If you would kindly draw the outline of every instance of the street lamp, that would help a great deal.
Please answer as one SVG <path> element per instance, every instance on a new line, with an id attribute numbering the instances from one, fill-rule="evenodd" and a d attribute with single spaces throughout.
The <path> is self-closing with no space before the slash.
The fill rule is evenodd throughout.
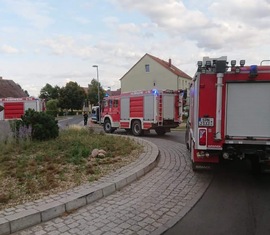
<path id="1" fill-rule="evenodd" d="M 99 76 L 98 65 L 94 65 L 91 67 L 95 67 L 97 70 L 97 75 L 98 89 L 98 100 L 99 112 L 98 110 L 99 114 L 99 119 L 98 123 L 101 124 L 101 114 L 100 116 L 101 112 L 100 108 L 101 110 L 100 99 L 100 91 Z"/>

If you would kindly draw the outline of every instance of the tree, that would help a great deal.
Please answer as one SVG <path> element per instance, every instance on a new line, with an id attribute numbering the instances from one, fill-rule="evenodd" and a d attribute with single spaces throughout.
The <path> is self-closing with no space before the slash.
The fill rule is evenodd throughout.
<path id="1" fill-rule="evenodd" d="M 29 97 L 30 96 L 27 90 L 24 90 L 25 94 Z"/>
<path id="2" fill-rule="evenodd" d="M 98 86 L 100 90 L 100 101 L 102 101 L 102 100 L 105 96 L 106 92 L 104 90 L 100 85 L 100 84 L 96 79 L 92 79 L 91 84 L 89 86 L 88 94 L 88 98 L 91 104 L 98 105 Z"/>
<path id="3" fill-rule="evenodd" d="M 53 86 L 47 83 L 41 90 L 40 93 L 39 98 L 44 99 L 47 101 L 53 99 L 58 99 L 59 97 L 60 88 L 59 86 L 51 87 Z"/>
<path id="4" fill-rule="evenodd" d="M 58 100 L 54 99 L 50 99 L 52 100 L 47 101 L 46 106 L 46 113 L 51 115 L 55 117 L 57 116 L 58 110 Z"/>
<path id="5" fill-rule="evenodd" d="M 85 100 L 86 96 L 86 95 L 83 89 L 76 83 L 78 82 L 70 82 L 66 84 L 66 86 L 61 88 L 60 90 L 59 103 L 59 107 L 63 109 L 71 109 L 72 111 L 75 109 L 81 109 Z"/>

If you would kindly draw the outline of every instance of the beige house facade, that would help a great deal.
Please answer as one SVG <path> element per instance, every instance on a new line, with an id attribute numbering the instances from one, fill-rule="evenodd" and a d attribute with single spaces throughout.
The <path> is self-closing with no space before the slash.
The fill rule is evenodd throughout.
<path id="1" fill-rule="evenodd" d="M 166 89 L 176 90 L 181 89 L 188 89 L 192 80 L 192 78 L 172 64 L 172 60 L 165 61 L 159 58 L 146 53 L 124 76 L 120 79 L 121 85 L 121 92 L 127 92 L 140 90 L 157 89 L 163 90 Z"/>

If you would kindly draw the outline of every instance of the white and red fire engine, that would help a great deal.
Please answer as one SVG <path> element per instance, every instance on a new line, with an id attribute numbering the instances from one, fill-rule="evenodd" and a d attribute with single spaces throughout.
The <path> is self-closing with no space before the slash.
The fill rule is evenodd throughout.
<path id="1" fill-rule="evenodd" d="M 245 66 L 245 61 L 241 60 L 238 66 L 235 60 L 231 61 L 230 66 L 227 61 L 227 57 L 224 56 L 217 59 L 212 59 L 208 57 L 204 57 L 203 61 L 198 61 L 198 68 L 193 80 L 190 90 L 190 104 L 186 135 L 186 145 L 190 152 L 194 170 L 217 163 L 223 159 L 250 159 L 254 170 L 261 170 L 261 166 L 270 164 L 270 67 L 262 64 L 258 65 Z"/>
<path id="2" fill-rule="evenodd" d="M 172 128 L 178 127 L 182 120 L 183 95 L 183 91 L 161 90 L 152 89 L 152 90 L 139 91 L 124 93 L 118 96 L 105 97 L 103 101 L 101 117 L 101 122 L 106 133 L 113 133 L 118 127 L 132 132 L 133 135 L 138 136 L 150 131 L 150 129 L 154 129 L 158 135 L 163 135 Z"/>
<path id="3" fill-rule="evenodd" d="M 0 104 L 4 109 L 0 113 L 0 120 L 19 119 L 20 119 L 23 114 L 24 116 L 25 111 L 29 109 L 32 109 L 39 112 L 41 111 L 45 111 L 45 100 L 39 99 L 32 97 L 24 97 L 22 98 L 0 98 Z"/>

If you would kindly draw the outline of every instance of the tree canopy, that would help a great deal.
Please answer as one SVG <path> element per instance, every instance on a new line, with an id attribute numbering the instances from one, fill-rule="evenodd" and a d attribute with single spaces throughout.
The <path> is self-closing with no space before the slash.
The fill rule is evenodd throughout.
<path id="1" fill-rule="evenodd" d="M 66 84 L 66 86 L 61 88 L 59 94 L 59 107 L 63 109 L 71 109 L 72 111 L 75 109 L 81 109 L 85 100 L 86 96 L 85 92 L 84 92 L 83 88 L 78 85 L 77 82 L 70 82 Z"/>
<path id="2" fill-rule="evenodd" d="M 84 104 L 87 108 L 89 101 L 91 105 L 98 105 L 98 88 L 99 86 L 100 100 L 101 103 L 104 97 L 105 97 L 106 91 L 102 88 L 100 84 L 96 79 L 92 79 L 91 84 L 88 85 L 88 93 L 86 94 L 83 88 L 78 85 L 77 82 L 71 82 L 67 83 L 65 87 L 53 86 L 47 83 L 41 90 L 39 97 L 46 100 L 47 108 L 51 110 L 51 109 L 55 110 L 57 104 L 57 108 L 75 110 L 82 109 Z M 51 103 L 48 101 L 54 101 Z"/>
<path id="3" fill-rule="evenodd" d="M 100 84 L 96 79 L 92 79 L 90 86 L 89 84 L 88 96 L 88 100 L 89 100 L 91 104 L 96 105 L 98 105 L 98 88 L 99 86 L 100 94 L 100 102 L 101 102 L 103 98 L 104 98 L 106 93 L 104 89 L 102 88 Z"/>
<path id="4" fill-rule="evenodd" d="M 60 87 L 58 86 L 54 86 L 54 87 L 51 85 L 47 83 L 41 90 L 40 93 L 39 98 L 44 99 L 47 101 L 53 99 L 58 99 L 59 97 Z"/>

